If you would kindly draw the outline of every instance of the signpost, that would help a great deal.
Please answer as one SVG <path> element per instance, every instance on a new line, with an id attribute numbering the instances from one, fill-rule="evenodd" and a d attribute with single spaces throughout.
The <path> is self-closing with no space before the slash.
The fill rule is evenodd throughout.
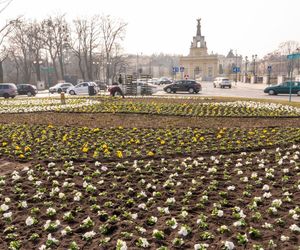
<path id="1" fill-rule="evenodd" d="M 268 84 L 270 84 L 270 80 L 271 76 L 272 67 L 270 64 L 267 68 L 268 72 Z"/>
<path id="2" fill-rule="evenodd" d="M 235 81 L 237 84 L 237 75 L 240 71 L 240 67 L 233 67 L 233 73 L 237 74 L 236 75 L 236 81 Z"/>
<path id="3" fill-rule="evenodd" d="M 299 59 L 300 57 L 300 53 L 295 53 L 287 55 L 287 59 L 290 60 L 291 60 L 289 68 L 290 70 L 290 83 L 289 81 L 290 86 L 288 87 L 290 87 L 289 90 L 289 102 L 291 102 L 292 85 L 293 69 L 294 58 L 295 59 Z"/>
<path id="4" fill-rule="evenodd" d="M 182 80 L 183 78 L 184 67 L 182 66 L 180 66 L 181 78 Z"/>

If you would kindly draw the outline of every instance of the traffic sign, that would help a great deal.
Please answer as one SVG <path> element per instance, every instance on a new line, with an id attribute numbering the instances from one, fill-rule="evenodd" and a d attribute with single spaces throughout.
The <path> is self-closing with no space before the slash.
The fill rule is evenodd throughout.
<path id="1" fill-rule="evenodd" d="M 171 68 L 173 69 L 173 73 L 175 73 L 179 72 L 179 67 L 176 66 L 176 67 Z"/>
<path id="2" fill-rule="evenodd" d="M 180 66 L 180 72 L 184 72 L 184 67 L 182 66 Z"/>
<path id="3" fill-rule="evenodd" d="M 287 59 L 291 60 L 295 59 L 299 59 L 300 57 L 300 53 L 295 53 L 287 55 Z"/>
<path id="4" fill-rule="evenodd" d="M 240 67 L 233 67 L 233 73 L 237 73 L 240 72 Z"/>

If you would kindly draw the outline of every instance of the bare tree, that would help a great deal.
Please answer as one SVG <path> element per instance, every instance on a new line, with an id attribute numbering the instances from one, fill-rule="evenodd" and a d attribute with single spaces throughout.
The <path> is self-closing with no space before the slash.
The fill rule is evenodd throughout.
<path id="1" fill-rule="evenodd" d="M 50 17 L 46 19 L 42 22 L 42 29 L 44 34 L 44 38 L 45 48 L 48 52 L 51 58 L 55 74 L 57 79 L 63 79 L 65 74 L 64 59 L 64 52 L 68 45 L 69 41 L 69 35 L 70 29 L 68 24 L 65 19 L 65 15 L 59 15 L 54 18 Z M 56 64 L 58 60 L 59 65 L 60 75 Z"/>
<path id="2" fill-rule="evenodd" d="M 86 79 L 85 74 L 85 72 L 83 64 L 83 59 L 82 61 L 83 55 L 83 46 L 84 48 L 82 41 L 84 36 L 84 32 L 86 24 L 85 25 L 86 21 L 81 19 L 78 19 L 74 20 L 75 29 L 74 32 L 74 39 L 72 43 L 71 44 L 71 48 L 78 60 L 78 65 L 81 75 L 82 79 Z"/>
<path id="3" fill-rule="evenodd" d="M 27 30 L 28 34 L 29 44 L 31 45 L 32 55 L 33 61 L 32 62 L 35 69 L 36 74 L 37 78 L 37 81 L 41 81 L 41 72 L 40 68 L 42 63 L 43 63 L 42 58 L 42 50 L 44 47 L 44 42 L 43 37 L 42 28 L 41 24 L 35 21 L 31 23 L 29 23 Z"/>
<path id="4" fill-rule="evenodd" d="M 296 51 L 299 46 L 299 42 L 295 41 L 288 41 L 281 43 L 279 46 L 279 47 L 278 51 L 283 55 L 287 55 L 292 53 Z"/>
<path id="5" fill-rule="evenodd" d="M 3 0 L 1 1 L 0 2 L 0 7 L 1 5 L 0 9 L 0 13 L 2 13 L 10 4 L 13 0 Z"/>
<path id="6" fill-rule="evenodd" d="M 94 76 L 93 71 L 94 53 L 95 55 L 97 49 L 99 49 L 100 41 L 100 33 L 98 28 L 99 26 L 99 16 L 92 16 L 90 20 L 83 19 L 79 19 L 74 20 L 75 28 L 75 37 L 74 42 L 72 46 L 73 51 L 78 59 L 79 66 L 83 79 L 93 80 Z"/>
<path id="7" fill-rule="evenodd" d="M 14 31 L 10 36 L 9 40 L 11 47 L 9 51 L 14 50 L 15 54 L 19 59 L 20 65 L 22 65 L 22 71 L 23 81 L 27 83 L 30 82 L 31 78 L 32 69 L 32 65 L 35 58 L 34 53 L 35 55 L 34 43 L 33 45 L 34 40 L 31 36 L 32 29 L 31 24 L 27 22 L 24 20 L 21 21 L 14 24 Z"/>
<path id="8" fill-rule="evenodd" d="M 101 19 L 100 27 L 103 38 L 104 47 L 106 56 L 107 66 L 107 78 L 106 76 L 107 82 L 110 78 L 110 73 L 109 71 L 111 63 L 111 58 L 113 47 L 119 40 L 123 40 L 123 38 L 125 34 L 127 24 L 122 21 L 116 19 L 112 19 L 109 15 L 107 16 L 102 16 Z"/>

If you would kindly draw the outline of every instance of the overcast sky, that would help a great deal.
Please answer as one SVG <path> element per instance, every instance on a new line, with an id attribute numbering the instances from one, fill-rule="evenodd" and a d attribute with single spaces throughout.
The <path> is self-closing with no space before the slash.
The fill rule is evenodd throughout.
<path id="1" fill-rule="evenodd" d="M 66 13 L 68 21 L 78 17 L 86 17 L 98 14 L 106 14 L 116 18 L 120 18 L 128 24 L 126 35 L 123 45 L 125 53 L 141 54 L 148 55 L 155 53 L 163 53 L 187 55 L 193 37 L 196 33 L 197 18 L 201 18 L 202 32 L 206 39 L 209 52 L 217 53 L 226 55 L 231 48 L 242 56 L 256 54 L 260 57 L 276 49 L 281 42 L 292 40 L 300 41 L 299 17 L 300 13 L 300 0 L 188 0 L 182 1 L 174 0 L 73 0 L 14 0 L 11 4 L 1 15 L 1 21 L 21 15 L 29 19 L 40 19 L 52 15 Z"/>

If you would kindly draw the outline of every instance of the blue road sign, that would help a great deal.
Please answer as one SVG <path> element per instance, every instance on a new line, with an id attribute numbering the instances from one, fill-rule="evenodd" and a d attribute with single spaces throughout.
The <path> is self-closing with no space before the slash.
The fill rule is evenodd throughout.
<path id="1" fill-rule="evenodd" d="M 287 55 L 287 59 L 291 60 L 295 59 L 299 59 L 300 57 L 300 53 L 293 53 L 295 54 L 291 54 Z"/>
<path id="2" fill-rule="evenodd" d="M 173 67 L 173 73 L 179 72 L 179 67 Z"/>
<path id="3" fill-rule="evenodd" d="M 233 67 L 233 73 L 237 73 L 240 72 L 240 67 Z"/>
<path id="4" fill-rule="evenodd" d="M 180 72 L 184 72 L 184 67 L 182 66 L 180 66 Z"/>

